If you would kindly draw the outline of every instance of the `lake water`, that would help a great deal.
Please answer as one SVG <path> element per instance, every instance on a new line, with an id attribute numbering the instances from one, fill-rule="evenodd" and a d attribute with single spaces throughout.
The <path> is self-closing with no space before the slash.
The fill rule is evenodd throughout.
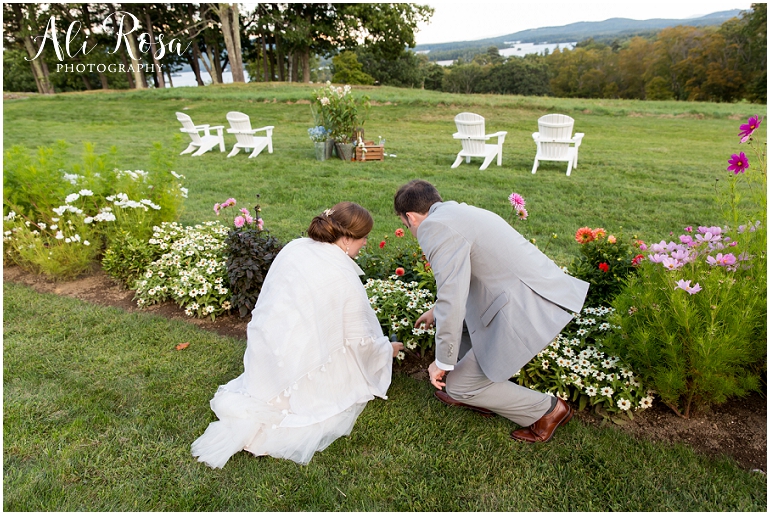
<path id="1" fill-rule="evenodd" d="M 504 42 L 511 47 L 499 49 L 499 55 L 506 57 L 515 56 L 522 57 L 526 55 L 535 53 L 542 54 L 547 50 L 551 54 L 557 47 L 561 50 L 567 49 L 571 50 L 575 48 L 576 42 L 564 43 L 545 43 L 541 44 L 513 42 Z M 435 62 L 442 66 L 449 66 L 453 64 L 454 60 L 442 60 Z"/>
<path id="2" fill-rule="evenodd" d="M 193 87 L 197 86 L 194 71 L 184 71 L 172 74 L 173 87 Z M 228 70 L 223 72 L 223 83 L 232 83 L 232 73 Z M 201 76 L 205 84 L 211 84 L 211 78 L 207 72 L 203 69 Z M 247 83 L 249 80 L 248 74 L 244 69 L 244 73 Z M 171 87 L 168 83 L 165 87 Z"/>

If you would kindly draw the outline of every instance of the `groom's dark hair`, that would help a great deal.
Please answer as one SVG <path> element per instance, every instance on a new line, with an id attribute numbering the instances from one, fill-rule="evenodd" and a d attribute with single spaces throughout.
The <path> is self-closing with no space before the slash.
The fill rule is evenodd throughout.
<path id="1" fill-rule="evenodd" d="M 407 212 L 413 212 L 421 214 L 426 214 L 432 205 L 438 202 L 442 202 L 442 199 L 436 188 L 429 182 L 422 180 L 413 180 L 399 188 L 394 197 L 394 207 L 397 214 L 405 217 Z"/>

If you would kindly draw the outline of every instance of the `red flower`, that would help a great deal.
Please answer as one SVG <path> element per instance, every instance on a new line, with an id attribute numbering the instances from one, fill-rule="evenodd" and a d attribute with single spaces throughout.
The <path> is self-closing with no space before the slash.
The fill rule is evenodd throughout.
<path id="1" fill-rule="evenodd" d="M 405 273 L 405 269 L 401 267 L 397 267 L 399 268 L 396 268 L 395 273 L 397 276 L 403 276 Z"/>
<path id="2" fill-rule="evenodd" d="M 578 229 L 575 235 L 575 238 L 578 243 L 583 244 L 593 241 L 595 237 L 593 232 L 591 228 L 587 227 L 583 227 Z"/>
<path id="3" fill-rule="evenodd" d="M 598 266 L 598 267 L 601 271 L 606 273 L 609 272 L 609 265 L 606 263 L 600 263 Z"/>
<path id="4" fill-rule="evenodd" d="M 606 230 L 603 228 L 597 228 L 592 231 L 592 233 L 595 239 L 599 240 L 606 236 Z"/>
<path id="5" fill-rule="evenodd" d="M 404 236 L 404 230 L 401 228 L 397 228 L 395 231 L 395 236 L 399 238 Z"/>
<path id="6" fill-rule="evenodd" d="M 640 254 L 638 255 L 632 259 L 632 263 L 631 261 L 632 266 L 638 266 L 644 259 L 644 255 Z"/>
<path id="7" fill-rule="evenodd" d="M 381 249 L 385 247 L 386 243 L 384 240 L 379 243 L 379 248 Z"/>

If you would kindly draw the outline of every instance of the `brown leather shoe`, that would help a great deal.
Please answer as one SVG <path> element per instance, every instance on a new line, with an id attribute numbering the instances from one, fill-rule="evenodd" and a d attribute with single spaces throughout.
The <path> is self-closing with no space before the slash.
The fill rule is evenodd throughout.
<path id="1" fill-rule="evenodd" d="M 435 397 L 445 404 L 449 406 L 466 408 L 477 412 L 485 417 L 491 417 L 495 415 L 494 412 L 484 408 L 469 405 L 458 401 L 450 397 L 447 393 L 442 390 L 436 390 L 434 393 Z"/>
<path id="2" fill-rule="evenodd" d="M 557 399 L 557 404 L 551 413 L 543 416 L 529 427 L 516 430 L 511 433 L 511 438 L 528 443 L 547 442 L 551 439 L 555 431 L 559 426 L 564 425 L 573 417 L 573 410 L 566 402 L 561 399 Z"/>

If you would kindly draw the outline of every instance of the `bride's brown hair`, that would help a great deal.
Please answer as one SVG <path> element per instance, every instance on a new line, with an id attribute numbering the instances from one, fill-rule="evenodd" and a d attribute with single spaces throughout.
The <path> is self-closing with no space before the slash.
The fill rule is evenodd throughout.
<path id="1" fill-rule="evenodd" d="M 367 237 L 373 226 L 373 220 L 368 210 L 353 202 L 340 202 L 331 208 L 314 217 L 307 231 L 309 237 L 316 241 L 329 243 L 333 243 L 342 237 L 357 239 Z"/>

